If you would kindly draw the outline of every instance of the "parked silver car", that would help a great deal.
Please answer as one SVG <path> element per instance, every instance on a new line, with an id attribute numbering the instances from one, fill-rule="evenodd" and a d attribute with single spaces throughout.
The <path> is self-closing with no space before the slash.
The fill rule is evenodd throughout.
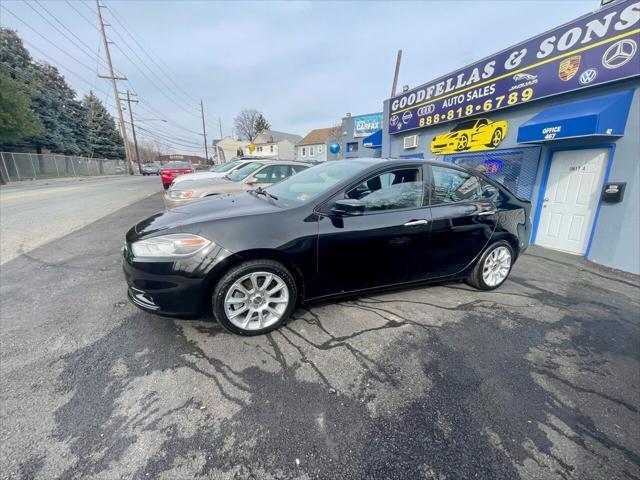
<path id="1" fill-rule="evenodd" d="M 173 186 L 184 181 L 193 180 L 198 180 L 223 177 L 229 174 L 254 160 L 248 159 L 243 159 L 241 160 L 236 160 L 213 166 L 207 171 L 183 175 L 176 177 L 171 184 Z"/>
<path id="2" fill-rule="evenodd" d="M 265 187 L 278 182 L 309 167 L 310 165 L 298 162 L 287 161 L 262 160 L 251 162 L 221 178 L 211 178 L 187 180 L 171 186 L 165 193 L 164 198 L 165 205 L 168 209 L 177 207 L 204 197 L 226 193 L 234 193 L 254 190 L 260 187 Z"/>

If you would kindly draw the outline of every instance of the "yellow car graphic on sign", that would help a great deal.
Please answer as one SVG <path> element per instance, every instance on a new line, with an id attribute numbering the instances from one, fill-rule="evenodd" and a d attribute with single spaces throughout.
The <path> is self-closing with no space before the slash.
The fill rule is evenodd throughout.
<path id="1" fill-rule="evenodd" d="M 506 121 L 500 121 L 494 122 L 487 118 L 481 118 L 462 122 L 456 125 L 450 132 L 438 135 L 433 138 L 430 147 L 431 152 L 435 154 L 446 154 L 467 151 L 482 150 L 494 148 L 498 147 L 507 134 L 508 125 Z"/>

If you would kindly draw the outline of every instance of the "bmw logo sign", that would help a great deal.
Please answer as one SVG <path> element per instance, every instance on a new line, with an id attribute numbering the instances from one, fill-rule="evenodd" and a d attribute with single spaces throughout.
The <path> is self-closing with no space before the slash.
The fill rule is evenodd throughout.
<path id="1" fill-rule="evenodd" d="M 580 75 L 579 79 L 579 83 L 583 85 L 585 85 L 589 84 L 595 80 L 597 76 L 597 70 L 593 68 L 591 68 L 586 70 Z"/>

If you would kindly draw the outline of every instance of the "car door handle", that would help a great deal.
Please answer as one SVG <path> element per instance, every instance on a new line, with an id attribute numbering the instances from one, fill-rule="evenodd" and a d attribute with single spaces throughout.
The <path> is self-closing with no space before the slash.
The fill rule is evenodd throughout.
<path id="1" fill-rule="evenodd" d="M 496 214 L 497 210 L 491 210 L 487 211 L 483 211 L 476 214 L 479 216 L 485 216 L 492 215 Z"/>
<path id="2" fill-rule="evenodd" d="M 412 220 L 404 224 L 405 227 L 411 227 L 416 226 L 427 225 L 428 223 L 428 221 L 424 219 L 419 219 L 421 220 Z"/>

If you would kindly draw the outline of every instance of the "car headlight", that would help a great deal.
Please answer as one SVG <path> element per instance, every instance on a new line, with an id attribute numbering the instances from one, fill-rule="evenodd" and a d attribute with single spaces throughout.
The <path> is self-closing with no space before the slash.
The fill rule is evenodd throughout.
<path id="1" fill-rule="evenodd" d="M 170 191 L 169 195 L 171 198 L 182 199 L 186 199 L 191 198 L 194 192 L 192 191 Z"/>
<path id="2" fill-rule="evenodd" d="M 212 244 L 211 241 L 197 235 L 191 234 L 169 234 L 138 241 L 131 244 L 131 249 L 134 257 L 180 257 L 192 255 Z"/>

